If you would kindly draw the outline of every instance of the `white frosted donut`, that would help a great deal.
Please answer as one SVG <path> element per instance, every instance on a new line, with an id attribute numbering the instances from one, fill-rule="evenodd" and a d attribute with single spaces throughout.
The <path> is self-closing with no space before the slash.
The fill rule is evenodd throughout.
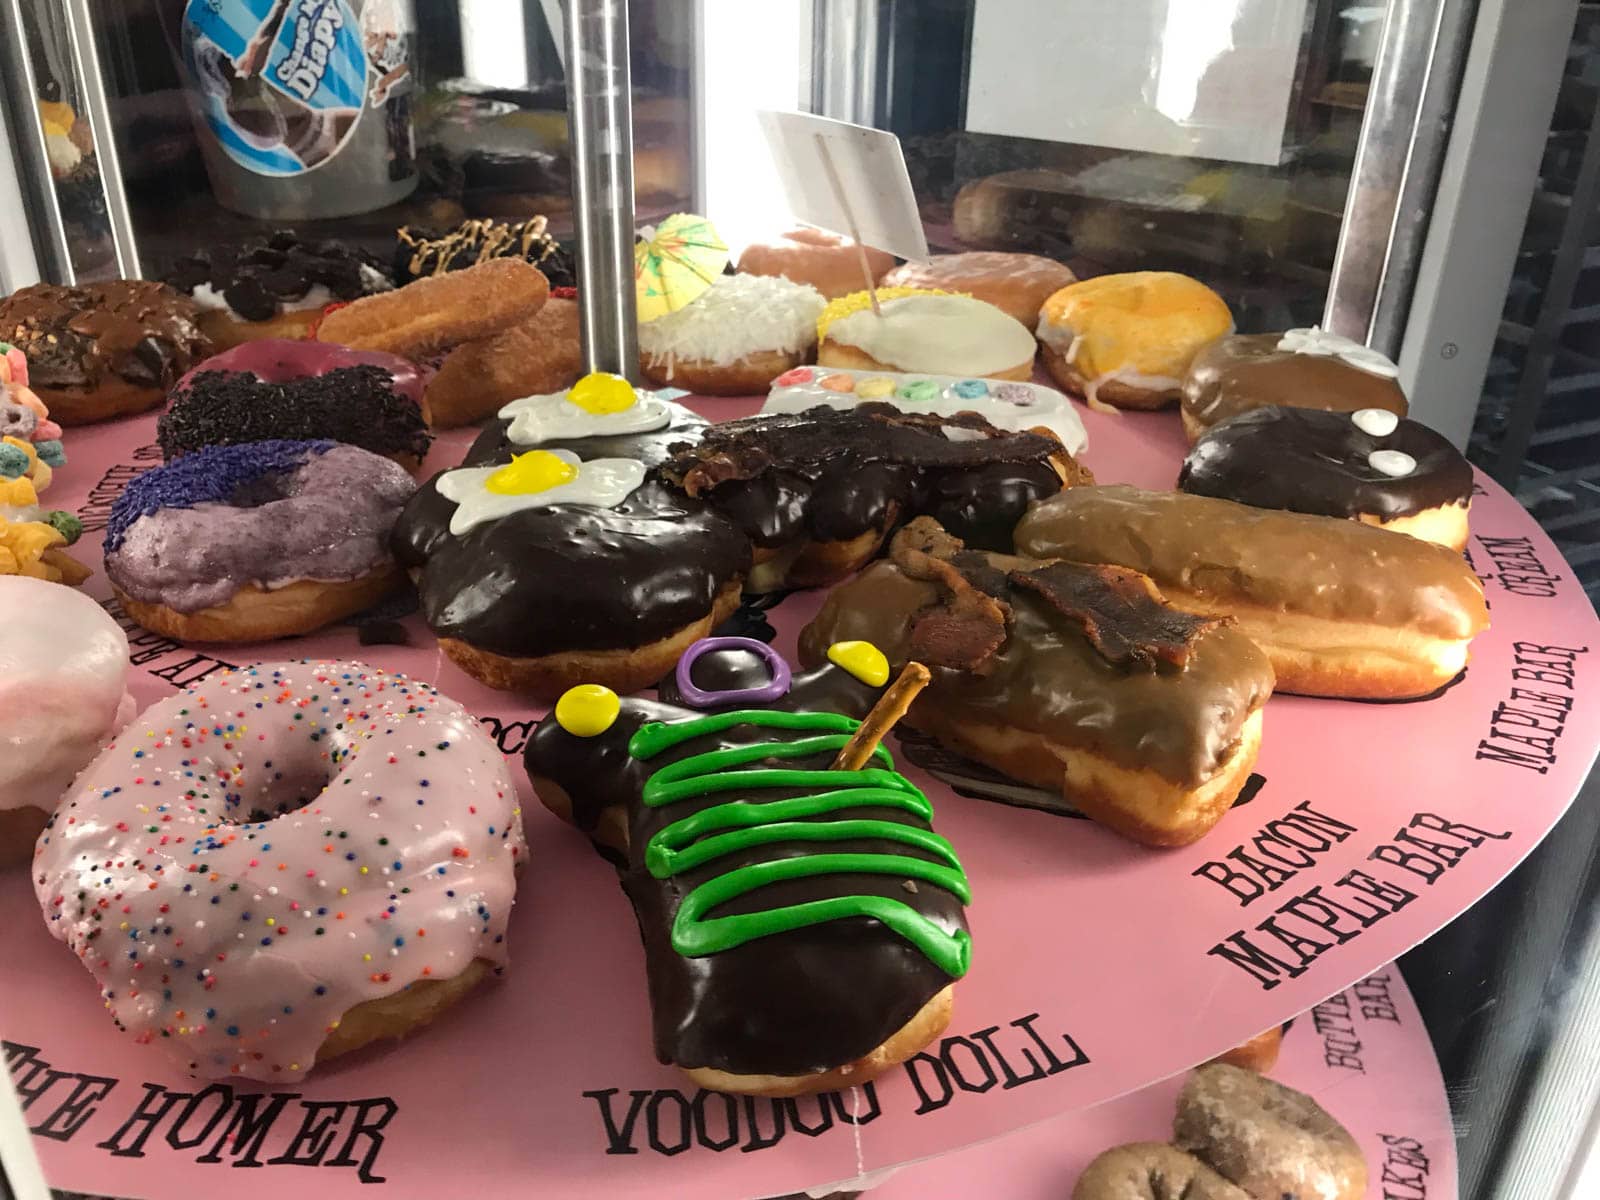
<path id="1" fill-rule="evenodd" d="M 28 861 L 35 835 L 77 774 L 132 715 L 135 705 L 126 688 L 129 648 L 124 632 L 99 604 L 80 592 L 30 576 L 0 576 L 0 732 L 0 829 L 0 864 Z"/>
<path id="2" fill-rule="evenodd" d="M 520 812 L 504 756 L 461 707 L 424 684 L 354 662 L 269 663 L 222 674 L 146 709 L 83 773 L 41 836 L 34 867 L 35 890 L 51 932 L 73 950 L 95 977 L 117 1024 L 141 1041 L 159 1040 L 194 1075 L 288 1081 L 302 1078 L 318 1059 L 380 1037 L 401 1035 L 506 960 L 505 931 L 514 893 L 513 867 L 527 855 Z"/>
<path id="3" fill-rule="evenodd" d="M 1036 344 L 1029 329 L 991 304 L 965 296 L 918 293 L 883 299 L 880 315 L 861 307 L 827 323 L 818 361 L 825 365 L 950 375 L 1025 378 L 1031 371 Z M 857 361 L 852 351 L 870 361 Z"/>

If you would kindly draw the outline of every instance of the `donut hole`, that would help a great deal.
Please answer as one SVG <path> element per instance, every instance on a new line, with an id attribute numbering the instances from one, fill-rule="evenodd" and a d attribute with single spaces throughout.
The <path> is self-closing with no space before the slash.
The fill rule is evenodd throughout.
<path id="1" fill-rule="evenodd" d="M 221 824 L 254 824 L 270 821 L 303 809 L 319 799 L 331 781 L 326 772 L 315 764 L 285 763 L 262 768 L 268 775 L 264 781 L 259 773 L 253 785 L 247 780 L 243 792 L 229 789 L 226 799 L 226 810 L 220 820 Z"/>
<path id="2" fill-rule="evenodd" d="M 229 496 L 229 505 L 238 508 L 254 508 L 290 498 L 291 473 L 271 473 L 250 480 L 239 485 Z"/>

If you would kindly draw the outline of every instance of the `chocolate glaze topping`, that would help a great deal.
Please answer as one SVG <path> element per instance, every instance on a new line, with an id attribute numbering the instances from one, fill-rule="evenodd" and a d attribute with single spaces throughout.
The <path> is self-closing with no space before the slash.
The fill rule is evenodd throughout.
<path id="1" fill-rule="evenodd" d="M 1194 445 L 1180 470 L 1178 488 L 1194 494 L 1224 498 L 1259 507 L 1346 518 L 1368 514 L 1388 520 L 1447 505 L 1468 505 L 1473 489 L 1472 467 L 1446 438 L 1424 425 L 1402 417 L 1393 433 L 1379 437 L 1366 432 L 1348 414 L 1287 407 L 1268 407 L 1241 414 L 1210 428 Z M 1414 459 L 1416 469 L 1396 478 L 1370 465 L 1370 455 L 1377 450 L 1398 450 Z"/>
<path id="2" fill-rule="evenodd" d="M 28 358 L 33 388 L 91 391 L 109 374 L 136 385 L 168 389 L 194 362 L 210 353 L 210 343 L 194 323 L 198 311 L 192 301 L 160 282 L 120 280 L 74 287 L 40 284 L 21 289 L 0 302 L 0 337 L 19 347 Z"/>
<path id="3" fill-rule="evenodd" d="M 417 587 L 422 611 L 435 635 L 461 639 L 478 648 L 513 657 L 536 657 L 574 649 L 628 648 L 653 642 L 706 615 L 720 589 L 749 569 L 750 546 L 738 529 L 704 503 L 687 497 L 651 473 L 641 487 L 614 509 L 561 505 L 523 511 L 484 524 L 459 537 L 447 530 L 455 505 L 437 493 L 437 476 L 415 494 L 396 524 L 394 539 L 395 558 L 405 567 L 421 569 Z M 652 432 L 551 441 L 542 448 L 570 450 L 581 458 L 626 457 L 652 465 L 664 458 L 667 445 L 698 436 L 705 423 L 688 410 L 673 404 L 671 425 Z M 490 425 L 469 450 L 463 466 L 509 462 L 515 449 L 506 437 L 507 421 Z"/>
<path id="4" fill-rule="evenodd" d="M 745 1074 L 803 1075 L 838 1067 L 881 1045 L 953 979 L 910 943 L 874 918 L 854 916 L 766 936 L 702 957 L 686 957 L 673 948 L 669 934 L 679 906 L 694 887 L 733 868 L 817 851 L 816 842 L 778 842 L 739 850 L 676 876 L 658 880 L 645 866 L 645 849 L 652 836 L 669 823 L 731 800 L 765 804 L 817 790 L 798 787 L 768 787 L 721 792 L 651 808 L 640 801 L 645 782 L 656 770 L 695 754 L 755 743 L 792 742 L 813 732 L 742 725 L 692 739 L 644 761 L 628 755 L 628 740 L 645 721 L 679 721 L 705 715 L 669 704 L 627 698 L 614 725 L 596 738 L 575 737 L 549 717 L 538 726 L 525 751 L 526 770 L 541 792 L 551 780 L 571 797 L 573 824 L 592 835 L 607 810 L 621 810 L 629 835 L 620 879 L 634 907 L 644 945 L 657 1055 L 662 1061 Z M 771 883 L 716 907 L 716 916 L 755 912 L 843 895 L 880 896 L 903 902 L 947 932 L 966 929 L 962 904 L 952 892 L 923 881 L 908 887 L 903 876 L 849 872 Z M 770 708 L 863 717 L 881 692 L 828 664 L 817 671 L 796 674 L 790 691 Z M 696 683 L 747 675 L 747 651 L 711 651 L 696 662 Z M 931 855 L 897 841 L 860 839 L 826 843 L 827 852 L 896 854 L 933 860 Z M 928 829 L 928 823 L 903 809 L 871 807 L 842 813 Z M 783 767 L 823 771 L 833 756 L 829 753 L 781 760 Z"/>
<path id="5" fill-rule="evenodd" d="M 226 445 L 275 439 L 326 439 L 357 446 L 384 456 L 422 459 L 432 440 L 416 403 L 396 392 L 391 373 L 375 365 L 356 365 L 283 382 L 268 382 L 245 372 L 205 371 L 190 376 L 187 385 L 173 394 L 168 410 L 158 419 L 158 441 L 167 460 L 209 445 Z"/>
<path id="6" fill-rule="evenodd" d="M 1010 531 L 1031 502 L 1057 492 L 1063 486 L 1049 459 L 1065 453 L 1057 442 L 1034 433 L 1004 433 L 973 412 L 947 418 L 904 413 L 887 404 L 867 403 L 845 411 L 821 407 L 794 414 L 767 414 L 713 426 L 699 444 L 680 450 L 662 468 L 663 475 L 693 496 L 703 496 L 733 520 L 759 548 L 773 548 L 804 538 L 825 542 L 847 540 L 873 529 L 885 529 L 918 514 L 929 514 L 972 545 L 1010 549 Z M 972 436 L 954 440 L 944 435 L 947 427 L 970 431 Z"/>
<path id="7" fill-rule="evenodd" d="M 335 240 L 305 241 L 286 229 L 246 242 L 239 245 L 200 250 L 176 262 L 167 274 L 167 281 L 186 295 L 205 284 L 221 294 L 235 314 L 244 320 L 263 321 L 278 315 L 280 304 L 301 301 L 314 287 L 323 286 L 339 300 L 351 301 L 390 284 L 389 273 L 376 257 Z"/>
<path id="8" fill-rule="evenodd" d="M 1269 404 L 1343 412 L 1375 407 L 1404 416 L 1409 408 L 1405 395 L 1396 380 L 1358 368 L 1335 357 L 1297 353 L 1277 348 L 1281 333 L 1226 336 L 1202 350 L 1192 363 L 1182 389 L 1182 410 L 1205 427 Z"/>
<path id="9" fill-rule="evenodd" d="M 915 728 L 922 708 L 936 708 L 950 719 L 976 721 L 1037 733 L 1063 745 L 1084 747 L 1128 768 L 1146 768 L 1186 788 L 1206 782 L 1232 750 L 1248 717 L 1266 702 L 1274 677 L 1265 655 L 1237 629 L 1219 624 L 1197 633 L 1184 668 L 1150 671 L 1112 662 L 1091 644 L 1077 621 L 1066 618 L 1038 591 L 1010 583 L 1013 573 L 1032 573 L 1049 565 L 1038 560 L 990 553 L 981 556 L 993 574 L 975 574 L 973 561 L 962 555 L 956 565 L 984 586 L 1003 586 L 1007 611 L 1004 641 L 979 671 L 935 666 L 931 682 L 905 719 Z M 861 639 L 877 644 L 897 671 L 909 657 L 913 625 L 918 615 L 946 603 L 949 593 L 942 583 L 912 577 L 896 562 L 880 561 L 831 593 L 817 618 L 803 631 L 799 644 L 802 662 L 820 662 L 832 642 Z"/>
<path id="10" fill-rule="evenodd" d="M 1186 593 L 1219 605 L 1242 604 L 1307 616 L 1416 629 L 1420 634 L 1449 639 L 1468 638 L 1488 625 L 1481 584 L 1460 554 L 1440 545 L 1355 522 L 1260 508 L 1179 492 L 1152 492 L 1124 486 L 1073 488 L 1034 507 L 1015 529 L 1018 551 L 1037 556 L 1121 565 L 1150 575 L 1171 601 L 1181 606 Z"/>

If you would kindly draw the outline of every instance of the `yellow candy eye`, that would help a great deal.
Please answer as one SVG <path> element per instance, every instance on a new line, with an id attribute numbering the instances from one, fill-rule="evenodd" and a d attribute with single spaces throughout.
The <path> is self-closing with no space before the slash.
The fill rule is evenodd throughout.
<path id="1" fill-rule="evenodd" d="M 882 651 L 870 642 L 862 641 L 840 641 L 830 645 L 827 652 L 828 660 L 843 669 L 862 682 L 874 687 L 882 687 L 887 683 L 890 673 L 889 663 Z"/>
<path id="2" fill-rule="evenodd" d="M 603 372 L 593 372 L 577 381 L 568 392 L 568 400 L 575 406 L 593 415 L 603 415 L 619 413 L 627 410 L 636 403 L 637 395 L 632 385 L 625 379 L 617 375 Z"/>
<path id="3" fill-rule="evenodd" d="M 495 471 L 485 479 L 483 486 L 489 492 L 500 495 L 527 495 L 542 492 L 574 480 L 578 474 L 578 467 L 548 451 L 535 450 L 517 456 L 508 464 Z"/>
<path id="4" fill-rule="evenodd" d="M 554 712 L 558 724 L 563 730 L 576 736 L 588 738 L 600 735 L 612 726 L 620 712 L 620 702 L 616 693 L 601 684 L 581 684 L 568 689 L 557 701 Z"/>

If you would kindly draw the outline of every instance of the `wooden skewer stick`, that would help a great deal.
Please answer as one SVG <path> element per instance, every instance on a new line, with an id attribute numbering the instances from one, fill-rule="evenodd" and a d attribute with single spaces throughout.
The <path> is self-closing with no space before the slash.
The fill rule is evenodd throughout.
<path id="1" fill-rule="evenodd" d="M 858 226 L 833 160 L 827 141 L 820 133 L 815 136 L 818 150 L 837 202 L 845 215 L 849 233 L 854 245 L 873 313 L 881 319 L 882 313 L 870 267 L 859 233 Z"/>
<path id="2" fill-rule="evenodd" d="M 906 713 L 916 696 L 930 682 L 930 672 L 923 664 L 913 661 L 908 663 L 899 676 L 882 695 L 834 760 L 830 769 L 854 771 L 864 767 L 887 732 Z"/>

